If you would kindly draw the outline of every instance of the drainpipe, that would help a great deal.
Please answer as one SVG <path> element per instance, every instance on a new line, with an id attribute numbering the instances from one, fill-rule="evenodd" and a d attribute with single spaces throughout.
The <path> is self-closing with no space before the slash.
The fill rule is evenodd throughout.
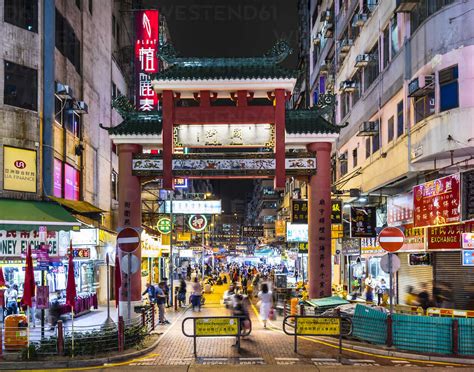
<path id="1" fill-rule="evenodd" d="M 43 39 L 42 37 L 43 47 L 42 59 L 43 65 L 43 81 L 42 104 L 43 108 L 42 155 L 42 171 L 43 193 L 44 198 L 53 194 L 54 186 L 54 147 L 54 134 L 53 129 L 55 101 L 54 102 L 55 82 L 55 0 L 43 0 Z"/>
<path id="2" fill-rule="evenodd" d="M 404 94 L 403 98 L 404 102 L 403 112 L 404 118 L 404 124 L 406 129 L 407 135 L 407 149 L 408 153 L 407 162 L 408 162 L 407 167 L 408 172 L 412 172 L 411 159 L 411 151 L 412 146 L 411 139 L 411 130 L 409 110 L 410 106 L 410 99 L 411 98 L 407 97 L 408 93 L 408 84 L 410 80 L 412 75 L 411 66 L 411 38 L 407 36 L 409 25 L 409 20 L 408 22 L 405 15 L 403 18 L 403 23 L 405 32 L 404 41 L 405 57 L 404 62 L 405 66 L 404 71 L 404 77 L 403 90 Z"/>

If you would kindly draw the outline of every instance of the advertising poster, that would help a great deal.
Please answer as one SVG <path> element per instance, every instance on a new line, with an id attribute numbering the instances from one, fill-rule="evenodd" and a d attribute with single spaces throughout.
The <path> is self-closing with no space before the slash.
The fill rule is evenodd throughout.
<path id="1" fill-rule="evenodd" d="M 79 191 L 80 175 L 78 170 L 68 164 L 65 164 L 65 171 L 64 194 L 64 198 L 70 200 L 79 200 Z"/>
<path id="2" fill-rule="evenodd" d="M 376 237 L 376 207 L 351 207 L 351 237 L 356 238 L 367 238 Z"/>
<path id="3" fill-rule="evenodd" d="M 413 192 L 408 192 L 410 193 L 405 193 L 387 197 L 387 222 L 388 226 L 398 226 L 413 223 Z"/>
<path id="4" fill-rule="evenodd" d="M 413 187 L 414 223 L 414 227 L 432 226 L 456 223 L 461 220 L 460 185 L 460 173 L 448 176 Z"/>

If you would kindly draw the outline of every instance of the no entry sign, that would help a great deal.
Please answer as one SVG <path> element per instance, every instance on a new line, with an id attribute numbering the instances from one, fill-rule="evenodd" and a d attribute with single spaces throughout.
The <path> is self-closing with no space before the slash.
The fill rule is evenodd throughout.
<path id="1" fill-rule="evenodd" d="M 140 238 L 139 234 L 135 229 L 131 228 L 124 228 L 117 236 L 117 243 L 120 249 L 125 252 L 130 253 L 136 250 L 139 246 L 140 242 Z"/>
<path id="2" fill-rule="evenodd" d="M 386 227 L 380 232 L 378 237 L 380 246 L 386 251 L 392 253 L 397 251 L 403 246 L 405 237 L 403 232 L 399 229 L 394 227 Z"/>

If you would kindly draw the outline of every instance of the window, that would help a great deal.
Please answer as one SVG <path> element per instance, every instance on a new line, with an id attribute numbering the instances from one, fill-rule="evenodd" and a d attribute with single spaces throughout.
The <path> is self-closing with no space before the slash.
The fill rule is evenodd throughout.
<path id="1" fill-rule="evenodd" d="M 340 95 L 341 113 L 341 119 L 345 117 L 348 113 L 350 109 L 350 94 L 345 92 Z"/>
<path id="2" fill-rule="evenodd" d="M 341 156 L 340 161 L 340 172 L 341 176 L 343 176 L 348 173 L 348 162 L 347 158 L 348 154 L 347 151 Z"/>
<path id="3" fill-rule="evenodd" d="M 81 0 L 75 0 L 75 3 L 78 9 L 81 9 Z"/>
<path id="4" fill-rule="evenodd" d="M 81 116 L 75 112 L 69 110 L 64 112 L 64 121 L 66 129 L 77 137 L 80 137 L 81 129 Z"/>
<path id="5" fill-rule="evenodd" d="M 116 31 L 116 40 L 118 45 L 120 45 L 120 34 L 121 36 L 120 27 L 118 23 L 117 22 Z"/>
<path id="6" fill-rule="evenodd" d="M 359 36 L 360 32 L 360 28 L 358 26 L 354 26 L 355 22 L 355 18 L 358 16 L 359 12 L 359 7 L 357 7 L 354 12 L 354 13 L 350 22 L 349 34 L 351 38 L 355 41 L 355 39 Z"/>
<path id="7" fill-rule="evenodd" d="M 352 154 L 352 158 L 353 168 L 357 167 L 358 159 L 358 151 L 356 147 L 354 150 L 353 148 Z"/>
<path id="8" fill-rule="evenodd" d="M 392 19 L 390 26 L 391 42 L 391 60 L 398 52 L 400 47 L 399 42 L 398 31 L 397 16 L 396 13 Z"/>
<path id="9" fill-rule="evenodd" d="M 89 0 L 88 4 L 89 12 L 92 16 L 93 13 L 93 0 Z"/>
<path id="10" fill-rule="evenodd" d="M 371 153 L 371 140 L 369 136 L 368 138 L 366 138 L 365 150 L 365 155 L 366 159 L 370 157 Z"/>
<path id="11" fill-rule="evenodd" d="M 440 96 L 440 112 L 444 111 L 458 107 L 459 107 L 459 100 L 458 77 L 458 65 L 439 71 Z"/>
<path id="12" fill-rule="evenodd" d="M 388 142 L 391 142 L 394 138 L 394 116 L 393 116 L 388 120 L 387 127 Z"/>
<path id="13" fill-rule="evenodd" d="M 81 45 L 79 40 L 76 36 L 72 27 L 67 20 L 63 17 L 61 13 L 56 9 L 56 27 L 55 31 L 56 41 L 56 47 L 74 66 L 77 72 L 80 74 L 81 64 L 80 54 L 81 50 Z"/>
<path id="14" fill-rule="evenodd" d="M 37 70 L 33 69 L 5 60 L 4 63 L 5 72 L 4 87 L 4 104 L 31 110 L 37 111 L 38 99 L 38 87 Z"/>
<path id="15" fill-rule="evenodd" d="M 403 100 L 401 100 L 397 105 L 397 135 L 398 137 L 402 135 L 404 132 L 404 119 L 403 114 L 404 116 L 403 109 Z"/>
<path id="16" fill-rule="evenodd" d="M 435 108 L 435 99 L 434 92 L 430 92 L 427 96 L 417 97 L 415 99 L 414 111 L 415 109 L 415 124 L 422 120 L 434 114 Z"/>
<path id="17" fill-rule="evenodd" d="M 367 90 L 370 86 L 376 79 L 379 74 L 379 52 L 378 43 L 375 44 L 375 45 L 369 53 L 371 59 L 369 63 L 366 68 L 365 66 L 364 73 L 364 89 Z"/>
<path id="18" fill-rule="evenodd" d="M 38 0 L 5 0 L 4 5 L 4 21 L 24 29 L 34 32 L 38 32 Z"/>
<path id="19" fill-rule="evenodd" d="M 380 119 L 376 120 L 377 124 L 378 122 L 379 131 L 378 133 L 372 136 L 372 153 L 374 153 L 380 149 L 380 143 L 381 133 L 380 129 L 381 129 L 380 123 Z"/>
<path id="20" fill-rule="evenodd" d="M 389 26 L 387 26 L 384 31 L 383 34 L 383 64 L 382 69 L 384 69 L 388 66 L 390 59 L 390 47 L 389 43 L 390 37 Z"/>
<path id="21" fill-rule="evenodd" d="M 112 171 L 111 178 L 111 196 L 113 200 L 118 200 L 118 174 L 114 171 Z"/>
<path id="22" fill-rule="evenodd" d="M 60 125 L 62 126 L 63 124 L 63 109 L 64 109 L 62 100 L 56 96 L 55 97 L 55 122 Z"/>
<path id="23" fill-rule="evenodd" d="M 411 25 L 410 29 L 412 35 L 416 31 L 419 26 L 430 16 L 445 6 L 451 4 L 456 0 L 419 0 L 415 8 L 410 14 L 410 19 Z"/>
<path id="24" fill-rule="evenodd" d="M 116 19 L 114 15 L 112 15 L 112 35 L 115 39 L 116 37 Z"/>
<path id="25" fill-rule="evenodd" d="M 352 106 L 354 106 L 358 101 L 359 100 L 362 93 L 361 90 L 362 86 L 361 85 L 361 75 L 362 73 L 360 69 L 354 74 L 354 76 L 350 79 L 355 83 L 356 89 L 352 94 Z"/>

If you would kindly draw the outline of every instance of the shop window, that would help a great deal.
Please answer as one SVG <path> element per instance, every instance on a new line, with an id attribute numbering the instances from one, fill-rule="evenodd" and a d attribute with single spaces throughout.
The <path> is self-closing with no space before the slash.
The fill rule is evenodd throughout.
<path id="1" fill-rule="evenodd" d="M 81 44 L 69 22 L 64 18 L 60 12 L 56 8 L 56 17 L 55 34 L 56 38 L 55 43 L 56 47 L 73 65 L 78 73 L 80 74 L 81 66 L 80 52 L 81 50 Z"/>
<path id="2" fill-rule="evenodd" d="M 4 21 L 11 24 L 24 29 L 30 31 L 37 33 L 38 31 L 38 0 L 5 0 L 4 5 Z"/>
<path id="3" fill-rule="evenodd" d="M 353 168 L 357 167 L 358 159 L 358 151 L 356 147 L 354 150 L 353 148 L 352 154 L 352 158 Z"/>
<path id="4" fill-rule="evenodd" d="M 369 53 L 371 60 L 367 66 L 364 70 L 364 89 L 367 90 L 370 86 L 376 79 L 379 74 L 379 48 L 378 41 Z"/>
<path id="5" fill-rule="evenodd" d="M 383 32 L 383 38 L 382 36 L 383 46 L 383 64 L 382 69 L 384 69 L 388 66 L 390 59 L 390 32 L 389 26 L 387 26 Z"/>
<path id="6" fill-rule="evenodd" d="M 118 174 L 114 171 L 112 171 L 111 178 L 111 196 L 113 200 L 118 200 Z"/>
<path id="7" fill-rule="evenodd" d="M 55 122 L 60 125 L 62 126 L 63 124 L 63 116 L 64 106 L 63 99 L 62 101 L 59 97 L 55 96 Z"/>
<path id="8" fill-rule="evenodd" d="M 434 114 L 435 110 L 435 96 L 433 91 L 427 95 L 420 97 L 416 97 L 414 106 L 415 114 L 415 124 L 426 118 Z"/>
<path id="9" fill-rule="evenodd" d="M 33 69 L 5 60 L 4 63 L 5 74 L 4 83 L 4 104 L 26 109 L 37 111 L 38 89 L 37 70 Z"/>
<path id="10" fill-rule="evenodd" d="M 388 142 L 391 142 L 394 138 L 394 116 L 393 116 L 388 120 L 387 127 L 387 134 Z"/>
<path id="11" fill-rule="evenodd" d="M 458 65 L 439 71 L 440 96 L 440 112 L 444 111 L 458 107 L 459 107 L 459 99 L 458 76 Z"/>
<path id="12" fill-rule="evenodd" d="M 370 157 L 371 153 L 371 140 L 369 136 L 367 139 L 366 137 L 365 150 L 365 155 L 366 159 Z"/>
<path id="13" fill-rule="evenodd" d="M 397 135 L 398 137 L 402 135 L 404 132 L 404 127 L 403 100 L 401 100 L 397 105 Z"/>
<path id="14" fill-rule="evenodd" d="M 400 48 L 399 42 L 398 29 L 397 16 L 396 13 L 392 19 L 390 26 L 390 30 L 391 38 L 390 36 L 391 46 L 391 60 L 397 54 Z"/>

